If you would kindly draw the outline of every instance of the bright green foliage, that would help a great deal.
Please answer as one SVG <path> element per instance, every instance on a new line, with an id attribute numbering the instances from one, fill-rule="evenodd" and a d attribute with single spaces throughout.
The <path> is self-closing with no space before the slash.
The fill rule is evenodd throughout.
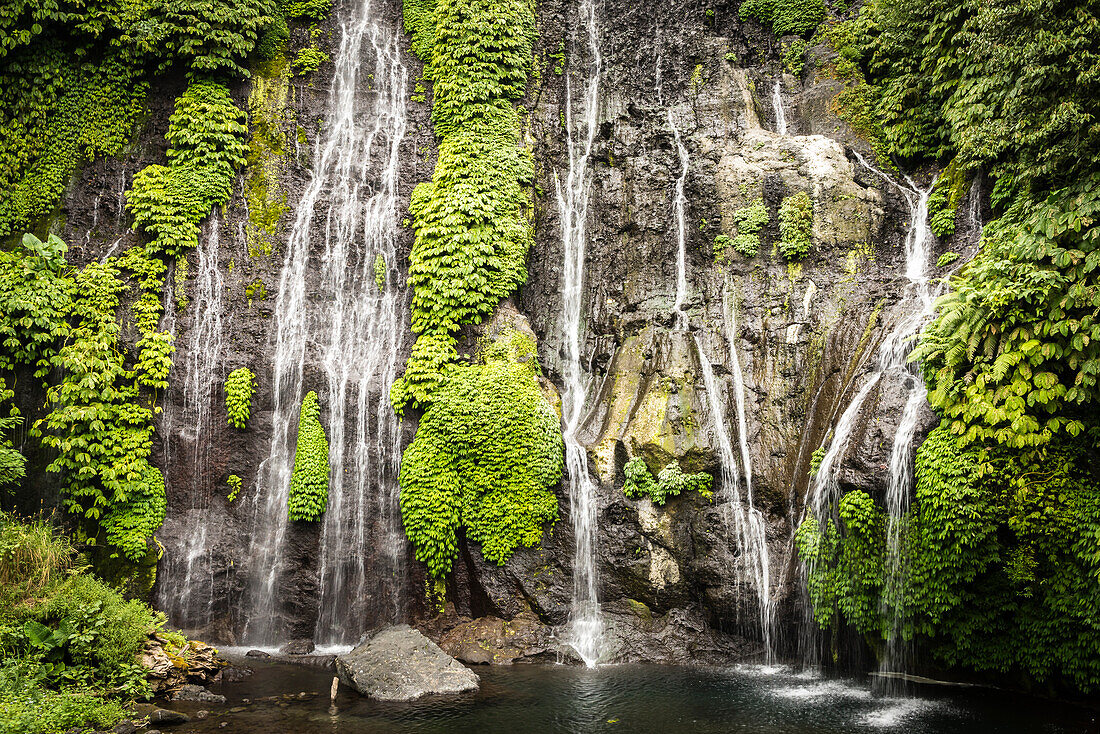
<path id="1" fill-rule="evenodd" d="M 381 253 L 377 253 L 373 266 L 374 270 L 375 280 L 379 291 L 383 291 L 385 289 L 387 269 L 385 258 Z"/>
<path id="2" fill-rule="evenodd" d="M 97 523 L 105 533 L 106 540 L 133 562 L 142 559 L 147 553 L 147 540 L 163 521 L 166 504 L 163 475 L 147 462 L 152 448 L 152 411 L 139 404 L 135 373 L 127 369 L 118 347 L 118 325 L 114 320 L 121 288 L 116 269 L 109 264 L 91 264 L 76 275 L 72 308 L 74 319 L 68 341 L 51 360 L 54 367 L 62 369 L 63 380 L 49 389 L 47 399 L 51 411 L 34 425 L 36 432 L 47 431 L 41 440 L 59 453 L 47 470 L 62 473 L 68 511 Z"/>
<path id="3" fill-rule="evenodd" d="M 552 488 L 559 482 L 564 459 L 559 417 L 539 389 L 533 340 L 514 331 L 502 336 L 483 351 L 479 364 L 451 365 L 421 419 L 414 442 L 404 453 L 400 474 L 402 515 L 407 535 L 414 545 L 417 559 L 427 564 L 430 575 L 442 579 L 450 570 L 457 553 L 456 529 L 464 525 L 468 539 L 480 544 L 483 557 L 502 565 L 517 547 L 538 545 L 544 524 L 557 518 L 557 501 Z"/>
<path id="4" fill-rule="evenodd" d="M 926 328 L 912 358 L 921 360 L 930 391 L 929 401 L 949 421 L 952 431 L 970 441 L 991 439 L 1017 448 L 1040 445 L 1057 435 L 1079 435 L 1087 422 L 1094 423 L 1100 372 L 1100 324 L 1096 310 L 1100 307 L 1100 178 L 1099 174 L 1073 188 L 1053 193 L 1045 202 L 1026 205 L 1020 200 L 1000 219 L 986 226 L 982 251 L 954 282 L 952 291 L 937 303 L 937 319 Z"/>
<path id="5" fill-rule="evenodd" d="M 288 19 L 319 21 L 324 20 L 331 11 L 332 0 L 279 0 L 279 5 Z"/>
<path id="6" fill-rule="evenodd" d="M 530 156 L 517 147 L 519 128 L 518 116 L 511 104 L 503 101 L 493 105 L 481 105 L 481 117 L 442 140 L 432 181 L 419 184 L 413 192 L 410 207 L 417 235 L 410 259 L 409 283 L 414 289 L 412 325 L 415 332 L 451 333 L 463 324 L 479 322 L 526 279 L 525 256 L 532 243 L 532 229 L 524 211 L 530 197 L 520 184 L 534 177 Z M 436 84 L 435 109 L 440 105 L 440 86 Z"/>
<path id="7" fill-rule="evenodd" d="M 329 56 L 317 48 L 312 46 L 301 49 L 294 58 L 293 66 L 298 75 L 304 76 L 315 72 L 320 68 L 321 64 L 329 61 Z"/>
<path id="8" fill-rule="evenodd" d="M 390 394 L 391 402 L 398 414 L 402 414 L 406 408 L 423 409 L 429 405 L 433 396 L 446 380 L 448 371 L 459 360 L 453 337 L 449 335 L 422 334 L 414 343 L 411 356 L 406 366 L 406 373 L 391 386 Z"/>
<path id="9" fill-rule="evenodd" d="M 250 416 L 251 404 L 255 383 L 255 377 L 252 371 L 246 367 L 241 367 L 231 372 L 227 377 L 225 383 L 226 406 L 229 424 L 239 429 L 244 429 Z"/>
<path id="10" fill-rule="evenodd" d="M 320 411 L 316 392 L 310 391 L 305 395 L 301 408 L 294 464 L 288 500 L 289 520 L 294 521 L 314 521 L 319 519 L 327 505 L 330 470 L 328 442 L 319 419 Z"/>
<path id="11" fill-rule="evenodd" d="M 737 210 L 733 214 L 733 218 L 736 224 L 738 233 L 730 243 L 734 251 L 747 258 L 752 258 L 757 256 L 760 244 L 760 238 L 759 234 L 762 228 L 768 224 L 770 218 L 762 198 L 758 198 L 750 204 Z"/>
<path id="12" fill-rule="evenodd" d="M 691 474 L 684 473 L 676 462 L 670 462 L 660 473 L 655 481 L 642 457 L 634 457 L 623 467 L 626 479 L 623 489 L 625 496 L 633 498 L 646 496 L 659 505 L 664 505 L 670 497 L 677 496 L 686 491 L 696 491 L 705 498 L 710 499 L 713 495 L 711 488 L 714 478 L 706 472 Z"/>
<path id="13" fill-rule="evenodd" d="M 866 493 L 859 489 L 843 495 L 839 505 L 839 518 L 843 531 L 839 532 L 833 521 L 825 519 L 823 531 L 818 520 L 809 511 L 796 533 L 796 543 L 800 557 L 807 566 L 809 588 L 815 619 L 821 627 L 827 627 L 842 618 L 873 640 L 882 633 L 880 614 L 879 597 L 883 582 L 883 568 L 885 549 L 885 517 Z"/>
<path id="14" fill-rule="evenodd" d="M 792 34 L 803 36 L 813 32 L 825 17 L 825 5 L 823 0 L 744 0 L 739 9 L 739 17 L 743 20 L 753 18 L 766 25 L 770 24 L 776 37 Z"/>
<path id="15" fill-rule="evenodd" d="M 815 477 L 817 474 L 821 464 L 825 457 L 827 452 L 826 446 L 822 445 L 813 451 L 811 455 L 810 466 L 810 477 Z"/>
<path id="16" fill-rule="evenodd" d="M 12 485 L 25 476 L 25 460 L 21 453 L 15 448 L 12 441 L 9 437 L 9 433 L 22 424 L 22 418 L 16 415 L 5 417 L 0 417 L 0 488 Z M 5 392 L 2 381 L 0 381 L 0 400 L 4 397 Z"/>
<path id="17" fill-rule="evenodd" d="M 937 179 L 927 202 L 930 228 L 937 237 L 945 237 L 954 233 L 957 208 L 968 188 L 970 181 L 956 161 L 952 161 Z"/>
<path id="18" fill-rule="evenodd" d="M 936 263 L 937 267 L 944 267 L 957 261 L 960 256 L 958 252 L 945 252 L 939 256 Z"/>
<path id="19" fill-rule="evenodd" d="M 809 195 L 804 191 L 784 198 L 778 213 L 780 236 L 778 247 L 780 254 L 788 261 L 800 260 L 808 256 L 812 243 L 813 219 L 813 203 Z"/>
<path id="20" fill-rule="evenodd" d="M 912 520 L 911 547 L 912 568 L 907 596 L 915 633 L 932 637 L 932 650 L 945 664 L 1005 672 L 1020 671 L 1039 681 L 1066 680 L 1084 692 L 1100 689 L 1100 486 L 1095 461 L 1096 431 L 1087 440 L 1075 439 L 1022 452 L 995 445 L 963 447 L 944 425 L 931 433 L 918 452 L 917 506 Z"/>
<path id="21" fill-rule="evenodd" d="M 720 261 L 733 246 L 733 239 L 724 234 L 720 234 L 715 237 L 713 245 L 713 250 L 716 261 Z"/>
<path id="22" fill-rule="evenodd" d="M 52 212 L 76 166 L 95 155 L 120 153 L 143 110 L 143 101 L 147 85 L 135 77 L 135 70 L 118 55 L 110 53 L 97 64 L 75 61 L 69 48 L 60 42 L 48 41 L 41 47 L 21 47 L 0 58 L 0 188 L 5 192 L 0 201 L 0 239 L 18 232 L 31 222 Z"/>
<path id="23" fill-rule="evenodd" d="M 227 497 L 228 502 L 232 503 L 236 500 L 243 485 L 242 480 L 238 475 L 232 474 L 227 477 L 227 483 L 230 488 L 230 491 Z"/>
<path id="24" fill-rule="evenodd" d="M 529 152 L 520 147 L 520 119 L 513 103 L 523 95 L 532 65 L 532 45 L 535 33 L 533 6 L 526 0 L 441 0 L 437 2 L 410 0 L 404 5 L 405 25 L 413 34 L 413 49 L 426 63 L 425 75 L 434 85 L 432 118 L 441 141 L 433 179 L 415 187 L 410 205 L 416 237 L 410 260 L 408 284 L 413 288 L 412 329 L 420 335 L 404 377 L 390 392 L 399 413 L 410 399 L 423 407 L 438 370 L 452 357 L 454 332 L 464 324 L 479 323 L 526 279 L 525 258 L 533 240 L 528 214 L 531 199 L 524 187 L 535 176 Z"/>
<path id="25" fill-rule="evenodd" d="M 10 372 L 20 365 L 32 367 L 37 378 L 46 378 L 50 368 L 49 358 L 68 334 L 67 315 L 71 306 L 73 281 L 66 269 L 66 245 L 52 234 L 45 243 L 28 233 L 22 240 L 22 251 L 0 252 L 0 371 Z"/>
<path id="26" fill-rule="evenodd" d="M 30 227 L 35 221 L 52 213 L 73 172 L 82 162 L 98 155 L 120 155 L 145 112 L 144 99 L 154 75 L 172 66 L 189 68 L 192 73 L 226 72 L 245 74 L 241 62 L 254 46 L 258 29 L 271 24 L 272 0 L 52 0 L 35 4 L 19 1 L 0 8 L 0 189 L 6 193 L 0 201 L 0 239 Z"/>
<path id="27" fill-rule="evenodd" d="M 225 203 L 230 198 L 235 168 L 245 162 L 247 128 L 244 122 L 245 115 L 233 102 L 227 89 L 219 84 L 204 81 L 192 83 L 177 100 L 166 138 L 169 142 L 168 166 L 150 165 L 135 175 L 132 188 L 127 194 L 127 205 L 134 217 L 135 227 L 152 235 L 154 252 L 174 256 L 197 245 L 201 224 L 212 208 Z"/>
<path id="28" fill-rule="evenodd" d="M 22 522 L 9 515 L 0 515 L 0 733 L 42 732 L 52 734 L 88 723 L 98 729 L 108 728 L 124 715 L 123 701 L 147 695 L 146 672 L 134 659 L 149 635 L 164 622 L 141 602 L 124 600 L 120 594 L 80 568 L 71 541 L 43 520 Z"/>
<path id="29" fill-rule="evenodd" d="M 1058 189 L 1087 177 L 1100 157 L 1100 128 L 1095 123 L 1100 107 L 1100 29 L 1088 4 L 1047 0 L 1029 3 L 932 0 L 888 0 L 864 7 L 871 20 L 866 43 L 874 52 L 869 65 L 882 91 L 878 109 L 887 139 L 896 153 L 904 157 L 957 155 L 963 171 L 982 164 L 989 170 L 1002 166 L 1020 189 Z"/>
<path id="30" fill-rule="evenodd" d="M 801 38 L 783 46 L 783 51 L 782 61 L 784 67 L 788 72 L 797 77 L 801 77 L 804 68 L 808 46 L 807 42 Z"/>
<path id="31" fill-rule="evenodd" d="M 190 68 L 193 73 L 228 73 L 249 76 L 240 62 L 252 52 L 260 33 L 270 22 L 276 6 L 273 0 L 159 0 L 157 9 L 163 20 L 163 31 L 167 35 L 164 48 L 172 57 L 190 59 Z M 167 66 L 170 60 L 166 60 L 161 66 Z"/>

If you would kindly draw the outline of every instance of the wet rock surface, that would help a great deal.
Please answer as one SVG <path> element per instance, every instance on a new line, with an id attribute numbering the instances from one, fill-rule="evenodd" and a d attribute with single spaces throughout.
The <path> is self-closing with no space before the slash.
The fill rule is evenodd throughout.
<path id="1" fill-rule="evenodd" d="M 380 701 L 409 701 L 433 694 L 454 694 L 477 690 L 479 677 L 418 631 L 406 625 L 396 625 L 381 630 L 350 652 L 336 658 L 336 669 L 342 682 L 353 687 L 363 695 Z"/>

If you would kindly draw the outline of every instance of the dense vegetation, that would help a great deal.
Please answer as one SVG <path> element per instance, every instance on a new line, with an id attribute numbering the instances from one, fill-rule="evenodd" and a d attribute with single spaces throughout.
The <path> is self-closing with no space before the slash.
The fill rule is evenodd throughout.
<path id="1" fill-rule="evenodd" d="M 21 522 L 8 515 L 0 515 L 0 734 L 44 734 L 89 726 L 104 730 L 123 717 L 126 702 L 149 694 L 145 670 L 136 659 L 152 632 L 174 641 L 177 650 L 185 648 L 186 639 L 163 628 L 166 620 L 140 601 L 129 601 L 90 573 L 69 539 L 44 520 Z"/>
<path id="2" fill-rule="evenodd" d="M 557 503 L 551 490 L 560 478 L 562 459 L 561 423 L 538 388 L 534 344 L 518 333 L 508 332 L 484 347 L 475 363 L 464 363 L 458 356 L 456 333 L 460 326 L 480 323 L 526 279 L 526 255 L 531 245 L 530 194 L 524 187 L 535 176 L 530 153 L 520 146 L 522 121 L 514 103 L 524 94 L 531 67 L 536 18 L 530 0 L 405 0 L 405 26 L 413 35 L 413 49 L 425 62 L 425 77 L 433 83 L 432 119 L 441 142 L 433 179 L 416 186 L 410 206 L 416 236 L 409 267 L 409 285 L 413 288 L 412 327 L 418 335 L 403 377 L 394 384 L 390 397 L 399 414 L 412 407 L 423 411 L 415 440 L 401 460 L 401 507 L 406 530 L 419 558 L 437 579 L 448 573 L 457 551 L 456 529 L 462 525 L 489 560 L 502 564 L 517 546 L 537 544 L 543 524 L 556 518 Z"/>
<path id="3" fill-rule="evenodd" d="M 901 527 L 910 573 L 899 588 L 885 588 L 884 525 L 869 498 L 842 499 L 838 519 L 808 517 L 799 534 L 800 551 L 814 570 L 809 581 L 819 624 L 834 624 L 837 610 L 875 645 L 890 631 L 886 619 L 904 619 L 901 635 L 922 640 L 944 665 L 1010 673 L 1088 691 L 1100 688 L 1100 429 L 1097 379 L 1100 367 L 1100 24 L 1088 4 L 1047 0 L 1031 3 L 882 0 L 865 5 L 856 19 L 829 27 L 825 34 L 839 53 L 833 71 L 848 83 L 837 104 L 882 153 L 904 162 L 935 161 L 947 169 L 931 200 L 933 229 L 943 237 L 953 232 L 955 209 L 970 178 L 982 174 L 992 181 L 993 220 L 984 229 L 980 253 L 955 276 L 911 358 L 921 363 L 932 404 L 943 420 L 918 450 L 916 498 Z"/>

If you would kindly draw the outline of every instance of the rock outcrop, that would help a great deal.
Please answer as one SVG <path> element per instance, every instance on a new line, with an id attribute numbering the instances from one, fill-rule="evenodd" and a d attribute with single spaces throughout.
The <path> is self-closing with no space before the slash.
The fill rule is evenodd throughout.
<path id="1" fill-rule="evenodd" d="M 381 629 L 349 653 L 336 657 L 336 670 L 342 682 L 353 687 L 363 695 L 380 701 L 410 701 L 427 695 L 464 693 L 478 689 L 479 677 L 418 631 L 406 625 L 397 625 Z"/>

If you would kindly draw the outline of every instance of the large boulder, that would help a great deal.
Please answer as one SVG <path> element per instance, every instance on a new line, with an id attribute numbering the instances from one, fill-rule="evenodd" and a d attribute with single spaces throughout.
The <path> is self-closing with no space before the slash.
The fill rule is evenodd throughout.
<path id="1" fill-rule="evenodd" d="M 351 652 L 336 658 L 336 670 L 342 682 L 353 687 L 365 696 L 378 700 L 391 701 L 408 701 L 432 694 L 450 694 L 476 690 L 480 678 L 418 631 L 406 625 L 397 625 L 381 629 Z"/>

